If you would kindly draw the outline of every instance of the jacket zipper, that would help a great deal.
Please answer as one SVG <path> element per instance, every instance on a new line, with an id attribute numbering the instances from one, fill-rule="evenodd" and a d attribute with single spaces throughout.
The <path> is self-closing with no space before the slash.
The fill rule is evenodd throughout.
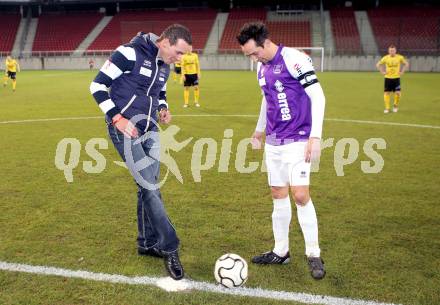
<path id="1" fill-rule="evenodd" d="M 127 104 L 121 111 L 121 114 L 125 112 L 134 101 L 137 96 L 135 95 L 133 95 L 133 96 Z"/>
<path id="2" fill-rule="evenodd" d="M 147 120 L 147 124 L 145 130 L 143 131 L 147 132 L 149 125 L 151 116 L 152 102 L 152 98 L 150 95 L 149 99 L 150 97 L 150 104 L 148 116 Z"/>
<path id="3" fill-rule="evenodd" d="M 151 115 L 152 101 L 152 97 L 148 95 L 152 87 L 153 86 L 157 76 L 158 72 L 158 61 L 156 56 L 155 63 L 155 74 L 153 78 L 153 80 L 150 85 L 150 86 L 147 91 L 147 96 L 149 96 L 150 100 L 150 104 L 146 127 L 144 131 L 146 132 L 148 130 L 150 122 Z"/>

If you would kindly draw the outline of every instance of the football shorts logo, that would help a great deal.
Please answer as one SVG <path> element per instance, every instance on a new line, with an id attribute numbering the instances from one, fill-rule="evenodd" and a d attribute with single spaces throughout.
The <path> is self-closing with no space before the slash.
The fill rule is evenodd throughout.
<path id="1" fill-rule="evenodd" d="M 306 178 L 307 176 L 307 175 L 306 171 L 301 171 L 300 174 L 300 178 Z"/>

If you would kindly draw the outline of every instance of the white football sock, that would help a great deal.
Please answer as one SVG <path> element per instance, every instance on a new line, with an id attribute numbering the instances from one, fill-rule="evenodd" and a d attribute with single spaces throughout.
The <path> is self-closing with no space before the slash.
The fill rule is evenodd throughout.
<path id="1" fill-rule="evenodd" d="M 275 242 L 275 246 L 273 250 L 274 253 L 280 256 L 285 256 L 289 249 L 289 227 L 291 219 L 292 214 L 291 209 L 291 205 L 289 195 L 285 198 L 281 199 L 273 199 L 274 208 L 272 215 L 272 221 L 273 231 Z"/>
<path id="2" fill-rule="evenodd" d="M 320 257 L 320 250 L 318 240 L 318 226 L 316 212 L 311 198 L 304 206 L 297 204 L 297 211 L 298 221 L 301 227 L 303 234 L 305 242 L 305 251 L 307 256 Z"/>

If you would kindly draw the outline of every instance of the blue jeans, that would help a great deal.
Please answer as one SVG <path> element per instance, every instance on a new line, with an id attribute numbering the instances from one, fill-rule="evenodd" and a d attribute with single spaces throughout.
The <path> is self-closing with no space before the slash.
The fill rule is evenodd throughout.
<path id="1" fill-rule="evenodd" d="M 137 240 L 139 248 L 149 249 L 154 247 L 165 253 L 170 253 L 176 251 L 179 245 L 179 240 L 175 230 L 168 217 L 164 207 L 159 188 L 152 188 L 147 186 L 157 185 L 159 176 L 160 166 L 159 156 L 160 156 L 159 136 L 158 132 L 151 133 L 146 139 L 136 144 L 137 139 L 128 139 L 118 130 L 109 123 L 108 128 L 109 135 L 115 147 L 127 166 L 130 172 L 135 179 L 138 188 L 137 195 L 137 206 L 138 236 Z M 142 159 L 142 170 L 133 165 Z M 126 148 L 124 153 L 124 140 L 127 141 Z M 128 163 L 126 158 L 130 158 Z"/>

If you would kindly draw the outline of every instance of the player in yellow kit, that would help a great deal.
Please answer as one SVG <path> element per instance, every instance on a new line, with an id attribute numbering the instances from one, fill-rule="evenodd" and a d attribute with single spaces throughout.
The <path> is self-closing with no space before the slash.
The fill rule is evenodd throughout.
<path id="1" fill-rule="evenodd" d="M 15 92 L 16 88 L 16 73 L 21 71 L 18 62 L 10 56 L 7 56 L 5 63 L 5 69 L 4 82 L 3 86 L 5 87 L 7 85 L 8 79 L 9 78 L 11 78 L 13 91 Z"/>
<path id="2" fill-rule="evenodd" d="M 174 62 L 174 71 L 172 75 L 173 76 L 173 80 L 175 83 L 178 79 L 181 84 L 181 64 L 180 62 L 176 62 L 175 64 Z"/>
<path id="3" fill-rule="evenodd" d="M 182 56 L 181 64 L 182 72 L 182 78 L 184 82 L 184 107 L 188 107 L 189 97 L 189 89 L 191 86 L 194 87 L 194 102 L 196 107 L 200 107 L 199 100 L 200 91 L 199 90 L 200 68 L 199 60 L 197 54 L 193 52 L 189 52 Z"/>
<path id="4" fill-rule="evenodd" d="M 5 65 L 4 86 L 6 86 L 8 81 L 8 78 L 11 78 L 12 82 L 13 91 L 17 90 L 16 89 L 16 73 L 21 71 L 18 62 L 10 56 L 7 56 L 5 63 Z"/>
<path id="5" fill-rule="evenodd" d="M 384 98 L 385 108 L 384 113 L 386 114 L 390 112 L 390 106 L 391 92 L 394 92 L 393 112 L 397 112 L 401 96 L 400 76 L 404 74 L 409 65 L 407 60 L 401 55 L 396 53 L 396 48 L 394 45 L 390 45 L 388 49 L 388 55 L 384 56 L 376 65 L 379 71 L 385 76 L 384 89 Z M 402 63 L 403 65 L 402 70 L 401 67 Z"/>

